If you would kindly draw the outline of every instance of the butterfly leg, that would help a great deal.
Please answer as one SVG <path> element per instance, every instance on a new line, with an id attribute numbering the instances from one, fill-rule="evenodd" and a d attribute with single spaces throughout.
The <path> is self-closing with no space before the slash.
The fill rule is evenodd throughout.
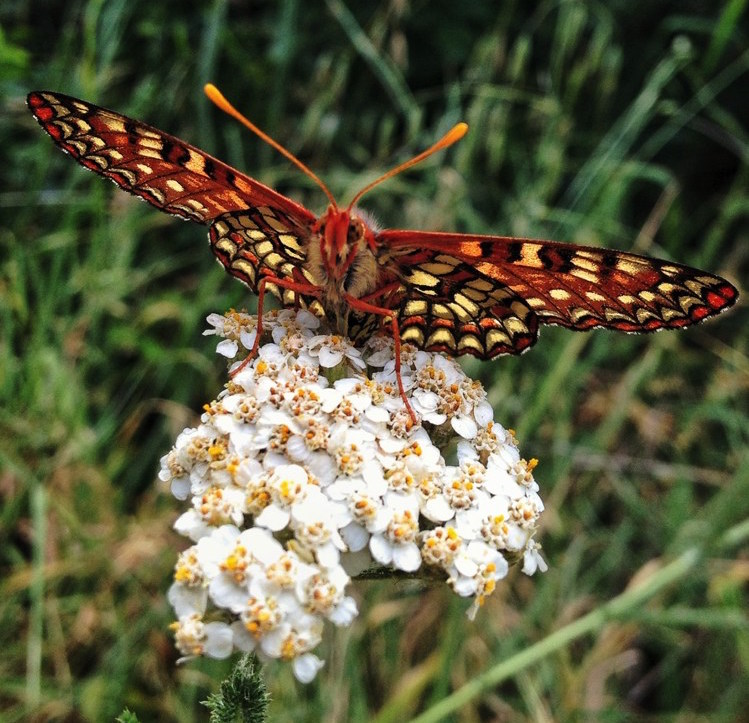
<path id="1" fill-rule="evenodd" d="M 257 317 L 256 337 L 251 350 L 241 364 L 230 372 L 230 376 L 233 377 L 241 371 L 256 356 L 262 334 L 262 322 L 265 291 L 268 283 L 272 283 L 279 287 L 291 290 L 301 294 L 318 297 L 320 293 L 320 289 L 312 284 L 297 282 L 269 274 L 262 277 L 259 281 L 257 287 L 258 294 Z"/>
<path id="2" fill-rule="evenodd" d="M 382 299 L 380 306 L 386 309 L 391 309 L 395 305 L 392 300 L 397 292 L 403 288 L 401 282 L 393 282 L 369 294 L 360 297 L 359 301 L 370 302 L 376 299 Z M 384 328 L 385 322 L 391 315 L 386 316 L 381 316 L 380 328 Z"/>
<path id="3" fill-rule="evenodd" d="M 384 297 L 386 298 L 390 296 L 395 292 L 402 288 L 401 282 L 393 282 L 393 283 L 386 285 L 371 293 L 364 296 L 360 297 L 359 301 L 368 302 L 372 301 L 374 299 Z"/>
<path id="4" fill-rule="evenodd" d="M 396 313 L 391 309 L 374 305 L 361 298 L 354 297 L 348 294 L 344 294 L 344 297 L 353 309 L 361 312 L 374 314 L 390 320 L 394 343 L 395 367 L 396 378 L 400 395 L 410 416 L 412 422 L 415 426 L 418 422 L 417 418 L 406 396 L 401 374 L 401 341 L 399 327 L 397 320 Z M 379 296 L 390 291 L 387 286 L 365 298 L 371 298 Z"/>

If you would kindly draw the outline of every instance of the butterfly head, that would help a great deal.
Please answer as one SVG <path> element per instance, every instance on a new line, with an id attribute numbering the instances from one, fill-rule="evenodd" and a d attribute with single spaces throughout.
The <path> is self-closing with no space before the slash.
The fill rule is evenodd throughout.
<path id="1" fill-rule="evenodd" d="M 322 259 L 329 277 L 337 281 L 345 278 L 357 258 L 366 248 L 373 249 L 375 244 L 374 234 L 369 224 L 355 211 L 344 210 L 331 206 L 320 220 L 321 229 L 320 242 Z"/>

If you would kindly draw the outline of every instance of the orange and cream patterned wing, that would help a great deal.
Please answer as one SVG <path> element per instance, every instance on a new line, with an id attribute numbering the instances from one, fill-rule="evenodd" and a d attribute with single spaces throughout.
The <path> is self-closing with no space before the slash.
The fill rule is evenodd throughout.
<path id="1" fill-rule="evenodd" d="M 315 222 L 316 217 L 306 208 L 195 147 L 162 131 L 118 113 L 63 94 L 36 90 L 28 95 L 27 102 L 35 118 L 58 146 L 86 168 L 111 180 L 124 190 L 137 196 L 163 211 L 200 223 L 208 224 L 224 214 L 253 207 L 265 207 L 278 210 L 292 220 L 295 231 L 303 230 Z"/>
<path id="2" fill-rule="evenodd" d="M 600 327 L 638 333 L 689 326 L 721 312 L 734 304 L 739 292 L 727 281 L 719 276 L 675 263 L 612 250 L 528 239 L 392 230 L 379 233 L 377 239 L 382 259 L 400 285 L 389 301 L 389 308 L 396 310 L 402 339 L 420 348 L 454 355 L 471 354 L 485 360 L 501 354 L 519 354 L 535 342 L 540 324 L 559 325 L 579 331 Z"/>

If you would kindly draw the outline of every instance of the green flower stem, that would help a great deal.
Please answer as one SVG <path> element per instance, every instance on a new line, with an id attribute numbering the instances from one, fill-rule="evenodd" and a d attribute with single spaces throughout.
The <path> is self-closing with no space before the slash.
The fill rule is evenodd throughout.
<path id="1" fill-rule="evenodd" d="M 545 638 L 493 667 L 471 681 L 414 719 L 412 723 L 432 723 L 459 709 L 484 691 L 515 675 L 525 668 L 541 660 L 577 639 L 600 629 L 611 620 L 628 616 L 663 589 L 682 579 L 696 567 L 704 554 L 703 547 L 695 546 L 688 549 L 672 562 L 661 568 L 637 586 L 627 590 L 595 610 L 552 633 Z M 744 522 L 726 531 L 718 542 L 719 547 L 732 546 L 749 537 L 749 523 Z M 385 723 L 385 719 L 378 719 L 378 723 Z"/>

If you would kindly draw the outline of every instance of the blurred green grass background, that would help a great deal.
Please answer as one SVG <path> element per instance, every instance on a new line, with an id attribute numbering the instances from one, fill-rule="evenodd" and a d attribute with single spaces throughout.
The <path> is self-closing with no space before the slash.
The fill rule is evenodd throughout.
<path id="1" fill-rule="evenodd" d="M 387 226 L 530 236 L 618 248 L 668 258 L 722 274 L 742 288 L 748 267 L 749 35 L 745 0 L 464 3 L 413 1 L 156 3 L 139 0 L 7 1 L 0 8 L 0 209 L 0 566 L 0 720 L 109 721 L 127 705 L 144 721 L 205 720 L 201 703 L 227 673 L 228 663 L 201 660 L 176 668 L 165 595 L 181 540 L 170 529 L 180 507 L 155 484 L 158 459 L 221 386 L 224 372 L 201 332 L 206 313 L 255 303 L 211 258 L 204 229 L 160 214 L 74 164 L 41 132 L 23 104 L 29 89 L 55 89 L 120 111 L 188 140 L 320 212 L 326 205 L 317 187 L 271 150 L 209 105 L 200 87 L 213 80 L 233 103 L 320 174 L 342 202 L 380 171 L 429 145 L 454 122 L 466 119 L 472 130 L 458 146 L 378 189 L 363 204 Z M 408 720 L 482 672 L 609 600 L 693 544 L 705 549 L 700 565 L 633 614 L 617 618 L 462 705 L 454 721 L 723 721 L 746 720 L 749 699 L 749 630 L 747 610 L 749 492 L 747 310 L 740 300 L 738 309 L 696 329 L 646 336 L 547 330 L 526 356 L 465 365 L 488 389 L 499 421 L 518 430 L 523 454 L 541 459 L 536 475 L 548 506 L 542 540 L 550 571 L 530 580 L 514 571 L 470 625 L 450 591 L 381 583 L 355 584 L 362 614 L 351 629 L 332 633 L 322 648 L 328 662 L 315 683 L 301 687 L 282 663 L 266 666 L 273 720 L 319 721 Z M 728 528 L 737 529 L 731 545 L 711 544 Z"/>

